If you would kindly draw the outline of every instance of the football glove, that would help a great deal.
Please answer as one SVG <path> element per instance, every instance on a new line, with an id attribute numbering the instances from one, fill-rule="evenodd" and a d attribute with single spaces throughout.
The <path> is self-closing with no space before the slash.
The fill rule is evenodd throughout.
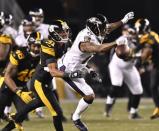
<path id="1" fill-rule="evenodd" d="M 31 91 L 27 92 L 23 92 L 22 90 L 17 90 L 16 93 L 26 104 L 33 100 L 32 96 L 32 92 Z"/>
<path id="2" fill-rule="evenodd" d="M 84 78 L 88 72 L 88 70 L 84 68 L 80 69 L 82 70 L 77 70 L 70 73 L 66 73 L 65 71 L 64 76 L 64 77 L 75 78 Z"/>
<path id="3" fill-rule="evenodd" d="M 126 14 L 122 20 L 121 20 L 123 24 L 125 24 L 130 20 L 134 18 L 134 12 L 130 12 Z"/>

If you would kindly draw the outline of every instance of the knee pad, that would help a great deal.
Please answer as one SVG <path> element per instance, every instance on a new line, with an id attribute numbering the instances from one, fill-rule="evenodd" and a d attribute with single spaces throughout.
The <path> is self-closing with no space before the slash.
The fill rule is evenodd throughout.
<path id="1" fill-rule="evenodd" d="M 93 99 L 89 99 L 89 100 L 84 99 L 85 102 L 89 104 L 92 104 L 94 100 L 94 97 Z"/>

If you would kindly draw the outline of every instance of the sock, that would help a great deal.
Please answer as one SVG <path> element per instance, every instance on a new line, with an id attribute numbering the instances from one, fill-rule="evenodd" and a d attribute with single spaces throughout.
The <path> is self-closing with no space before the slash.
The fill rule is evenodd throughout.
<path id="1" fill-rule="evenodd" d="M 113 98 L 108 95 L 106 100 L 106 104 L 113 104 L 114 100 L 114 98 Z"/>
<path id="2" fill-rule="evenodd" d="M 36 112 L 40 112 L 38 111 L 42 112 L 43 111 L 43 107 L 38 107 L 37 109 L 36 107 Z"/>
<path id="3" fill-rule="evenodd" d="M 72 117 L 73 121 L 78 120 L 76 119 L 80 119 L 80 116 L 82 112 L 83 112 L 87 109 L 89 104 L 85 102 L 83 98 L 80 99 L 82 100 L 80 100 L 76 109 Z"/>
<path id="4" fill-rule="evenodd" d="M 130 114 L 133 114 L 137 112 L 137 109 L 136 109 L 132 107 L 130 109 Z"/>
<path id="5" fill-rule="evenodd" d="M 62 121 L 60 116 L 54 116 L 53 119 L 54 126 L 56 130 L 57 131 L 63 131 L 63 128 Z"/>
<path id="6" fill-rule="evenodd" d="M 11 106 L 6 106 L 4 112 L 7 116 L 8 114 L 9 113 L 11 112 Z"/>

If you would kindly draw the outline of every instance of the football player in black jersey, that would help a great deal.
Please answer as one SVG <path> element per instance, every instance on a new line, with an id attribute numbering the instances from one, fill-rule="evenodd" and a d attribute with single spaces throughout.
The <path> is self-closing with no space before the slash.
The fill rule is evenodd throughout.
<path id="1" fill-rule="evenodd" d="M 148 19 L 145 19 L 141 18 L 143 19 L 138 19 L 135 24 L 135 27 L 138 33 L 139 42 L 142 49 L 143 54 L 142 57 L 142 63 L 145 63 L 149 65 L 151 64 L 153 67 L 151 73 L 151 77 L 150 75 L 151 81 L 150 79 L 151 87 L 150 85 L 151 89 L 152 97 L 156 108 L 155 109 L 151 117 L 149 118 L 154 119 L 159 118 L 159 93 L 158 89 L 159 83 L 159 38 L 158 34 L 151 30 L 150 23 Z"/>
<path id="2" fill-rule="evenodd" d="M 79 75 L 80 71 L 69 73 L 67 73 L 57 70 L 56 66 L 56 60 L 61 57 L 62 53 L 61 52 L 61 48 L 65 49 L 65 45 L 69 40 L 69 28 L 66 22 L 65 22 L 61 20 L 56 20 L 50 25 L 49 30 L 49 39 L 47 40 L 43 40 L 41 43 L 40 63 L 39 63 L 33 76 L 31 82 L 31 89 L 33 92 L 35 96 L 35 98 L 25 106 L 24 106 L 22 110 L 17 113 L 16 115 L 12 116 L 13 121 L 12 119 L 2 130 L 3 131 L 9 131 L 16 127 L 18 127 L 19 130 L 23 130 L 23 126 L 22 128 L 21 123 L 24 119 L 25 118 L 23 116 L 32 110 L 45 105 L 49 110 L 53 119 L 53 121 L 56 131 L 63 131 L 62 120 L 61 121 L 62 115 L 62 111 L 54 94 L 52 90 L 49 85 L 52 84 L 52 78 L 55 77 L 69 77 L 67 76 L 76 77 L 77 72 Z"/>
<path id="3" fill-rule="evenodd" d="M 40 58 L 39 54 L 40 52 L 40 45 L 39 40 L 41 39 L 40 35 L 41 36 L 39 32 L 35 32 L 34 34 L 33 32 L 33 38 L 36 37 L 36 41 L 34 41 L 28 40 L 28 48 L 18 48 L 10 53 L 9 63 L 8 64 L 5 70 L 3 77 L 1 77 L 0 96 L 0 117 L 2 118 L 4 117 L 4 113 L 3 113 L 5 106 L 9 103 L 13 101 L 14 104 L 18 112 L 25 104 L 25 103 L 29 103 L 27 102 L 33 98 L 30 96 L 31 92 L 28 92 L 28 90 L 26 86 L 26 84 L 30 79 L 35 71 L 35 68 L 39 62 Z"/>

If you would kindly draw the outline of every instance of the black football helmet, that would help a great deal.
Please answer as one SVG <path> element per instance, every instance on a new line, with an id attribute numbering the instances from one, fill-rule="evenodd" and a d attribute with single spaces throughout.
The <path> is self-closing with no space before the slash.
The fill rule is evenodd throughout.
<path id="1" fill-rule="evenodd" d="M 31 43 L 36 44 L 41 44 L 41 42 L 43 39 L 43 37 L 40 32 L 32 32 L 27 38 L 28 45 L 29 44 L 33 44 Z"/>
<path id="2" fill-rule="evenodd" d="M 142 19 L 138 19 L 135 23 L 135 28 L 137 33 L 140 34 L 146 33 L 150 31 L 150 23 L 148 19 L 146 19 L 140 18 Z"/>
<path id="3" fill-rule="evenodd" d="M 69 31 L 70 29 L 66 22 L 65 22 L 61 20 L 56 20 L 54 21 L 53 21 L 51 25 L 50 25 L 48 30 L 49 32 L 49 34 L 51 38 L 52 39 L 56 42 L 67 43 L 69 40 L 69 35 L 70 37 L 69 33 L 71 33 Z"/>
<path id="4" fill-rule="evenodd" d="M 108 22 L 107 18 L 103 15 L 102 14 L 98 14 L 94 17 L 90 17 L 92 18 L 87 19 L 86 23 L 86 27 L 95 35 L 101 40 L 103 40 L 105 37 L 107 33 L 107 26 Z"/>
<path id="5" fill-rule="evenodd" d="M 40 32 L 33 32 L 27 37 L 28 47 L 28 48 L 32 56 L 37 57 L 35 56 L 39 56 L 40 52 L 41 43 L 43 39 L 43 37 Z"/>

